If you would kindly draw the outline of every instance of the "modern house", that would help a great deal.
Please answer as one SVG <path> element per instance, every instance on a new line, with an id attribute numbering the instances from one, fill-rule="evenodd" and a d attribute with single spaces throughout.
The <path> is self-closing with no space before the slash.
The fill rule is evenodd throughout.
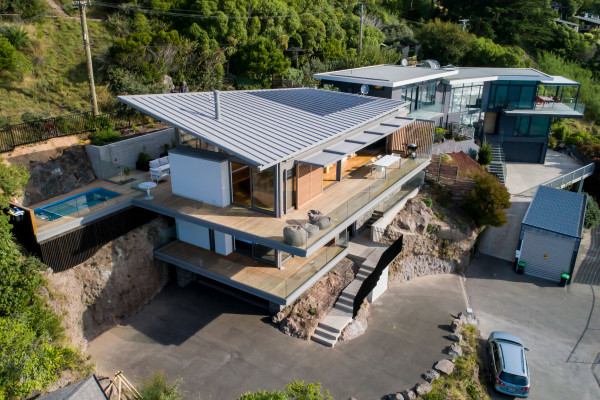
<path id="1" fill-rule="evenodd" d="M 600 28 L 600 15 L 589 13 L 585 13 L 581 16 L 575 16 L 573 17 L 581 21 L 580 33 L 584 33 Z"/>
<path id="2" fill-rule="evenodd" d="M 156 257 L 222 286 L 247 293 L 269 302 L 274 310 L 293 301 L 347 254 L 348 237 L 365 225 L 375 210 L 385 211 L 418 187 L 423 179 L 422 171 L 429 163 L 434 127 L 433 122 L 406 117 L 410 106 L 406 101 L 387 99 L 323 90 L 302 88 L 294 89 L 121 96 L 121 102 L 173 126 L 177 137 L 177 148 L 169 150 L 170 170 L 170 185 L 160 184 L 152 193 L 153 198 L 135 197 L 132 201 L 133 206 L 175 218 L 178 240 L 155 251 Z"/>
<path id="3" fill-rule="evenodd" d="M 552 76 L 530 68 L 477 68 L 455 67 L 434 68 L 387 65 L 377 65 L 368 67 L 322 73 L 313 75 L 324 85 L 332 85 L 342 92 L 357 93 L 366 92 L 370 96 L 407 101 L 408 116 L 434 121 L 436 125 L 456 131 L 464 127 L 473 127 L 479 136 L 503 149 L 507 161 L 544 163 L 552 118 L 583 118 L 584 105 L 579 102 L 579 83 L 560 76 Z"/>
<path id="4" fill-rule="evenodd" d="M 553 21 L 559 24 L 563 24 L 572 29 L 576 32 L 579 32 L 580 26 L 581 28 L 580 24 L 576 23 L 561 19 L 553 19 Z"/>

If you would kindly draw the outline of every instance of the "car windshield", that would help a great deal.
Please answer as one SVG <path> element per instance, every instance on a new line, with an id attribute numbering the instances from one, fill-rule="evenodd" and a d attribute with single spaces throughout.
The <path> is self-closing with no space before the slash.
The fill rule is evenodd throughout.
<path id="1" fill-rule="evenodd" d="M 500 377 L 501 380 L 507 383 L 520 386 L 527 386 L 528 382 L 527 381 L 527 377 L 513 374 L 506 372 L 501 372 Z"/>

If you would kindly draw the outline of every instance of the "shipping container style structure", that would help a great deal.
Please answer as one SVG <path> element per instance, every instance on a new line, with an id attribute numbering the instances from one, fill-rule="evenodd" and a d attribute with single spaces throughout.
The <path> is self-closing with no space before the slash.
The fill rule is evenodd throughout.
<path id="1" fill-rule="evenodd" d="M 520 243 L 517 262 L 525 263 L 524 273 L 559 283 L 562 274 L 567 274 L 572 277 L 577 256 L 582 236 L 587 202 L 587 197 L 583 194 L 544 186 L 540 186 L 537 190 L 522 223 L 520 235 Z"/>

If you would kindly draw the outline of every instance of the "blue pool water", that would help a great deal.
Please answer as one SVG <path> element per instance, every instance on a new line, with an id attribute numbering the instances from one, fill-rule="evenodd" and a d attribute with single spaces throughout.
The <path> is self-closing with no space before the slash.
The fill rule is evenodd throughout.
<path id="1" fill-rule="evenodd" d="M 83 209 L 91 207 L 106 201 L 120 196 L 121 194 L 101 188 L 97 188 L 50 204 L 34 209 L 34 214 L 38 217 L 50 221 L 55 220 L 67 215 L 75 213 Z"/>

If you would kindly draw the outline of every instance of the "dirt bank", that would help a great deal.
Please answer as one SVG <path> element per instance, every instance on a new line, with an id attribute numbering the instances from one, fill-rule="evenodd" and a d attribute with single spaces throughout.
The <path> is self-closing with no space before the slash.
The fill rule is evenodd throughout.
<path id="1" fill-rule="evenodd" d="M 473 247 L 480 231 L 474 224 L 458 207 L 455 209 L 442 207 L 434 201 L 433 207 L 428 207 L 423 200 L 424 196 L 429 198 L 430 194 L 426 190 L 417 197 L 408 201 L 406 205 L 387 228 L 382 241 L 388 244 L 393 243 L 399 236 L 403 234 L 403 250 L 390 265 L 389 283 L 393 285 L 421 276 L 454 272 L 462 272 L 468 265 Z"/>
<path id="2" fill-rule="evenodd" d="M 158 293 L 168 281 L 168 273 L 166 264 L 153 258 L 153 239 L 168 227 L 165 219 L 157 218 L 149 223 L 135 229 L 105 245 L 92 257 L 85 262 L 63 272 L 53 273 L 50 269 L 45 272 L 48 282 L 50 304 L 57 315 L 63 316 L 63 324 L 69 337 L 85 350 L 87 341 L 119 323 L 120 320 L 138 311 Z"/>

